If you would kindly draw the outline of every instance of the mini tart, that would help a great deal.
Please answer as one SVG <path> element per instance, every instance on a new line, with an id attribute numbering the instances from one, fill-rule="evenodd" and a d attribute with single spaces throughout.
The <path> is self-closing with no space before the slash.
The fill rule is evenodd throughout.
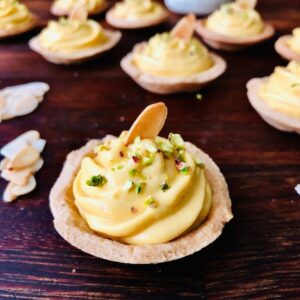
<path id="1" fill-rule="evenodd" d="M 58 16 L 65 16 L 69 15 L 72 11 L 72 9 L 70 10 L 60 7 L 59 2 L 65 0 L 61 0 L 57 1 L 57 0 L 53 2 L 53 3 L 50 10 L 53 15 Z M 89 16 L 100 14 L 108 9 L 109 5 L 110 4 L 106 1 L 104 1 L 101 5 L 95 6 L 95 8 L 91 10 L 88 10 L 88 15 L 91 15 Z M 79 0 L 78 2 L 80 2 Z"/>
<path id="2" fill-rule="evenodd" d="M 205 43 L 213 48 L 218 50 L 233 51 L 240 50 L 261 42 L 265 41 L 273 36 L 275 31 L 274 28 L 271 24 L 264 22 L 264 29 L 261 33 L 254 36 L 240 38 L 238 37 L 232 37 L 217 33 L 210 30 L 205 26 L 206 19 L 202 19 L 197 22 L 195 31 L 201 36 Z"/>
<path id="3" fill-rule="evenodd" d="M 3 39 L 11 37 L 16 36 L 29 31 L 36 27 L 38 22 L 38 17 L 34 14 L 30 12 L 31 18 L 32 19 L 25 24 L 22 24 L 22 26 L 20 26 L 8 29 L 0 29 L 0 39 Z"/>
<path id="4" fill-rule="evenodd" d="M 210 52 L 210 56 L 213 62 L 213 66 L 206 70 L 194 75 L 173 77 L 157 76 L 142 72 L 133 62 L 134 53 L 142 50 L 146 45 L 145 41 L 144 43 L 137 44 L 133 49 L 133 51 L 126 55 L 121 61 L 121 66 L 124 71 L 138 84 L 145 89 L 151 92 L 158 94 L 169 94 L 186 91 L 186 92 L 198 90 L 205 86 L 218 77 L 222 75 L 225 71 L 227 66 L 225 61 L 220 57 Z"/>
<path id="5" fill-rule="evenodd" d="M 106 14 L 106 21 L 111 25 L 117 28 L 124 29 L 135 29 L 151 27 L 166 22 L 169 17 L 169 13 L 164 7 L 162 10 L 160 14 L 156 15 L 151 18 L 145 18 L 141 17 L 140 19 L 129 19 L 119 18 L 115 13 L 115 7 L 114 5 Z"/>
<path id="6" fill-rule="evenodd" d="M 286 115 L 277 111 L 273 110 L 259 95 L 259 90 L 262 84 L 267 81 L 269 77 L 265 77 L 261 78 L 255 78 L 250 80 L 247 84 L 247 94 L 251 105 L 268 124 L 277 129 L 282 131 L 293 132 L 300 134 L 300 120 Z"/>
<path id="7" fill-rule="evenodd" d="M 279 55 L 281 55 L 284 59 L 298 61 L 296 62 L 300 62 L 300 53 L 298 53 L 294 51 L 288 46 L 287 41 L 291 39 L 294 36 L 290 35 L 284 35 L 277 40 L 275 44 L 275 49 Z"/>
<path id="8" fill-rule="evenodd" d="M 80 63 L 93 59 L 99 56 L 113 48 L 121 39 L 121 33 L 118 31 L 104 30 L 105 35 L 107 36 L 108 40 L 107 42 L 96 47 L 89 49 L 82 50 L 75 52 L 69 53 L 49 51 L 49 50 L 43 47 L 39 39 L 40 35 L 33 38 L 29 41 L 29 47 L 34 51 L 38 53 L 42 56 L 47 60 L 55 64 L 62 64 L 67 65 L 71 64 Z"/>
<path id="9" fill-rule="evenodd" d="M 92 154 L 95 147 L 108 140 L 116 138 L 112 136 L 107 136 L 102 140 L 92 140 L 85 146 L 77 150 L 72 152 L 68 155 L 62 171 L 51 191 L 50 196 L 50 206 L 54 219 L 54 224 L 55 228 L 64 239 L 77 248 L 94 256 L 108 260 L 125 263 L 136 264 L 149 264 L 160 263 L 178 259 L 195 253 L 214 241 L 221 233 L 225 223 L 232 219 L 231 206 L 227 185 L 223 176 L 217 166 L 210 157 L 191 143 L 186 143 L 186 149 L 204 162 L 206 166 L 206 175 L 213 190 L 213 196 L 212 207 L 206 220 L 195 230 L 167 243 L 142 246 L 138 246 L 130 245 L 111 240 L 100 235 L 91 230 L 79 213 L 74 203 L 74 197 L 72 191 L 73 182 L 78 171 L 83 157 L 87 156 Z"/>

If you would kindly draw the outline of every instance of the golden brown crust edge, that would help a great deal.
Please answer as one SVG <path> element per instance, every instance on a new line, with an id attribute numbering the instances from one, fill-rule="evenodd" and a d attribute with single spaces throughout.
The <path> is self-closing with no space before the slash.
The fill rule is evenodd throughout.
<path id="1" fill-rule="evenodd" d="M 79 53 L 73 54 L 68 57 L 65 55 L 54 53 L 43 48 L 42 47 L 38 39 L 39 35 L 33 38 L 29 41 L 29 47 L 50 62 L 56 64 L 62 64 L 67 65 L 81 63 L 95 58 L 99 56 L 113 48 L 120 41 L 121 37 L 121 33 L 118 31 L 105 30 L 105 32 L 109 38 L 109 41 L 105 44 L 93 49 L 84 51 L 80 51 Z"/>
<path id="2" fill-rule="evenodd" d="M 65 10 L 60 8 L 54 4 L 54 1 L 50 9 L 51 14 L 52 14 L 59 17 L 60 16 L 66 16 L 70 15 L 71 11 Z M 91 16 L 100 14 L 107 10 L 109 7 L 110 6 L 108 2 L 106 2 L 101 6 L 100 6 L 97 8 L 88 12 L 88 15 Z"/>
<path id="3" fill-rule="evenodd" d="M 163 12 L 158 16 L 154 18 L 150 19 L 142 18 L 139 20 L 131 21 L 119 19 L 120 18 L 115 17 L 114 12 L 114 8 L 111 8 L 106 14 L 106 20 L 111 26 L 122 29 L 136 29 L 150 27 L 163 23 L 169 18 L 169 14 L 167 10 L 163 10 Z"/>
<path id="4" fill-rule="evenodd" d="M 85 252 L 100 258 L 112 261 L 131 264 L 150 264 L 161 263 L 174 260 L 179 259 L 192 254 L 200 250 L 208 245 L 218 238 L 222 231 L 224 226 L 233 216 L 231 210 L 231 202 L 226 182 L 218 167 L 209 156 L 190 143 L 186 143 L 186 147 L 193 153 L 201 158 L 206 165 L 206 174 L 213 190 L 213 201 L 211 210 L 206 221 L 195 230 L 176 240 L 163 244 L 140 246 L 127 245 L 103 237 L 91 230 L 79 214 L 75 206 L 72 191 L 72 185 L 81 163 L 83 157 L 91 153 L 96 145 L 98 145 L 106 140 L 116 138 L 112 136 L 107 136 L 101 140 L 92 140 L 85 146 L 77 150 L 72 152 L 68 155 L 62 171 L 59 177 L 53 187 L 50 194 L 50 205 L 51 211 L 54 217 L 54 225 L 56 230 L 64 239 L 77 248 Z"/>
<path id="5" fill-rule="evenodd" d="M 32 14 L 32 18 L 31 22 L 30 22 L 21 28 L 21 27 L 17 29 L 4 30 L 0 30 L 0 39 L 3 39 L 19 35 L 27 32 L 31 30 L 36 27 L 39 19 L 35 14 Z"/>
<path id="6" fill-rule="evenodd" d="M 280 55 L 285 59 L 289 60 L 293 60 L 299 62 L 300 62 L 300 54 L 297 53 L 290 49 L 286 43 L 286 41 L 292 37 L 292 35 L 284 35 L 277 40 L 275 44 L 275 48 L 276 52 Z"/>
<path id="7" fill-rule="evenodd" d="M 300 133 L 300 120 L 293 118 L 279 112 L 275 111 L 270 107 L 259 97 L 258 92 L 260 87 L 262 83 L 268 79 L 268 76 L 263 78 L 255 78 L 250 80 L 247 84 L 247 94 L 251 105 L 268 124 L 275 128 L 283 131 Z"/>
<path id="8" fill-rule="evenodd" d="M 215 54 L 211 53 L 210 54 L 214 61 L 214 66 L 207 70 L 197 75 L 182 77 L 172 77 L 168 78 L 162 77 L 157 77 L 144 73 L 137 68 L 132 62 L 134 51 L 138 51 L 139 48 L 144 46 L 146 43 L 140 43 L 135 46 L 132 52 L 128 53 L 121 61 L 121 66 L 124 71 L 138 84 L 145 89 L 151 92 L 162 95 L 166 94 L 170 94 L 180 92 L 186 92 L 198 90 L 210 83 L 212 81 L 216 79 L 224 73 L 227 67 L 225 60 L 219 56 Z"/>
<path id="9" fill-rule="evenodd" d="M 203 20 L 198 20 L 195 28 L 196 32 L 200 35 L 207 44 L 213 48 L 219 50 L 231 51 L 240 50 L 264 41 L 270 38 L 274 35 L 275 31 L 274 27 L 269 23 L 265 22 L 265 27 L 263 32 L 257 35 L 251 37 L 239 38 L 230 37 L 217 33 L 213 32 L 205 27 L 205 23 L 206 19 L 201 19 Z"/>

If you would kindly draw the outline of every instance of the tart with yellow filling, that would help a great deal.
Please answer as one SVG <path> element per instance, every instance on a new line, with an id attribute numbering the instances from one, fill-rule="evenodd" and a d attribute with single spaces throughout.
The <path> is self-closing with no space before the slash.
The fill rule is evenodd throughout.
<path id="1" fill-rule="evenodd" d="M 226 62 L 220 57 L 215 54 L 209 52 L 205 46 L 198 40 L 193 37 L 195 22 L 195 18 L 192 14 L 181 19 L 171 32 L 157 34 L 148 41 L 136 45 L 133 50 L 121 60 L 121 66 L 126 73 L 141 86 L 147 90 L 159 94 L 169 94 L 179 92 L 198 90 L 220 76 L 226 70 Z"/>
<path id="2" fill-rule="evenodd" d="M 109 6 L 107 1 L 105 0 L 55 0 L 52 5 L 51 8 L 51 13 L 57 16 L 62 16 L 69 15 L 78 5 L 82 5 L 83 4 L 89 15 L 94 15 L 99 14 L 105 11 L 108 7 Z"/>
<path id="3" fill-rule="evenodd" d="M 300 133 L 300 63 L 293 61 L 288 64 L 288 67 L 276 67 L 274 72 L 271 76 L 262 78 L 255 78 L 249 81 L 247 85 L 249 99 L 251 104 L 264 120 L 272 126 L 280 130 Z"/>
<path id="4" fill-rule="evenodd" d="M 4 38 L 14 36 L 28 31 L 32 29 L 36 26 L 37 22 L 37 17 L 31 12 L 29 10 L 26 6 L 18 1 L 14 0 L 0 0 L 0 38 Z"/>
<path id="5" fill-rule="evenodd" d="M 274 29 L 272 25 L 262 20 L 260 14 L 255 10 L 256 0 L 238 0 L 234 2 L 222 5 L 221 8 L 213 13 L 205 19 L 202 19 L 197 22 L 196 29 L 197 32 L 210 47 L 217 49 L 232 51 L 242 49 L 261 42 L 268 39 L 274 35 Z"/>
<path id="6" fill-rule="evenodd" d="M 30 48 L 41 55 L 47 60 L 56 64 L 70 64 L 83 62 L 97 57 L 113 48 L 119 41 L 121 37 L 121 33 L 117 31 L 106 30 L 97 22 L 93 20 L 87 19 L 87 13 L 84 9 L 84 7 L 77 7 L 69 18 L 61 18 L 57 21 L 50 21 L 45 29 L 37 36 L 30 40 L 29 44 Z"/>
<path id="7" fill-rule="evenodd" d="M 293 60 L 299 62 L 300 62 L 300 27 L 293 30 L 292 35 L 285 35 L 281 37 L 276 41 L 275 46 L 275 50 L 284 58 L 288 60 Z"/>
<path id="8" fill-rule="evenodd" d="M 149 27 L 160 24 L 164 22 L 168 19 L 169 15 L 168 11 L 162 6 L 159 2 L 151 0 L 125 0 L 116 3 L 114 7 L 109 10 L 106 15 L 106 19 L 109 24 L 115 27 L 123 29 L 133 29 Z"/>
<path id="9" fill-rule="evenodd" d="M 69 154 L 62 171 L 50 194 L 50 205 L 54 220 L 54 226 L 61 236 L 70 243 L 83 251 L 104 259 L 125 263 L 140 264 L 159 263 L 181 258 L 194 253 L 211 243 L 220 235 L 225 224 L 232 218 L 231 203 L 226 182 L 218 167 L 209 156 L 192 144 L 184 141 L 179 134 L 170 134 L 168 138 L 157 136 L 164 125 L 167 114 L 166 106 L 161 102 L 147 107 L 134 123 L 129 131 L 123 132 L 119 137 L 107 136 L 101 140 L 92 140 L 85 146 Z"/>

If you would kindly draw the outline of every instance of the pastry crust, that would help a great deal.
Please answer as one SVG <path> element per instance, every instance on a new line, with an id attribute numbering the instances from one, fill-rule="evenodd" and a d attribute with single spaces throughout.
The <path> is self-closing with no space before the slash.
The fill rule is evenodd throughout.
<path id="1" fill-rule="evenodd" d="M 36 27 L 36 26 L 38 22 L 38 17 L 34 14 L 32 14 L 32 18 L 31 22 L 29 22 L 24 26 L 18 28 L 14 28 L 7 30 L 0 30 L 0 39 L 3 39 L 15 36 L 27 32 Z"/>
<path id="2" fill-rule="evenodd" d="M 205 43 L 215 49 L 229 51 L 233 51 L 240 50 L 244 48 L 248 47 L 266 40 L 270 38 L 274 35 L 275 31 L 274 27 L 270 24 L 265 22 L 265 27 L 263 32 L 257 35 L 249 37 L 239 38 L 235 37 L 231 37 L 211 31 L 211 30 L 207 29 L 205 25 L 206 19 L 202 19 L 197 21 L 196 27 L 195 29 L 197 33 L 201 36 Z"/>
<path id="3" fill-rule="evenodd" d="M 299 62 L 300 62 L 300 54 L 293 51 L 286 43 L 288 39 L 292 38 L 292 35 L 284 35 L 277 40 L 275 44 L 275 48 L 276 52 L 280 55 L 285 59 L 290 60 L 288 61 L 293 60 Z"/>
<path id="4" fill-rule="evenodd" d="M 66 54 L 58 53 L 54 53 L 48 50 L 43 48 L 38 40 L 39 36 L 32 38 L 29 42 L 29 47 L 34 51 L 38 53 L 42 56 L 47 60 L 55 64 L 63 64 L 67 65 L 72 64 L 84 62 L 92 59 L 101 55 L 106 52 L 112 48 L 120 41 L 121 37 L 121 32 L 117 31 L 104 30 L 109 39 L 108 42 L 95 48 L 77 52 L 77 53 Z"/>
<path id="5" fill-rule="evenodd" d="M 93 140 L 87 143 L 87 145 L 77 150 L 72 152 L 68 155 L 62 171 L 51 191 L 50 196 L 50 205 L 51 211 L 54 217 L 54 224 L 55 228 L 64 239 L 77 248 L 85 252 L 100 258 L 123 263 L 138 264 L 149 264 L 160 263 L 178 259 L 192 254 L 202 249 L 214 241 L 221 233 L 225 224 L 232 219 L 231 206 L 231 202 L 226 182 L 218 167 L 209 156 L 190 143 L 186 143 L 187 149 L 195 155 L 201 157 L 206 166 L 206 175 L 210 183 L 213 190 L 213 198 L 211 210 L 205 222 L 200 225 L 197 229 L 177 239 L 167 243 L 154 245 L 138 246 L 129 245 L 108 239 L 98 234 L 89 228 L 84 219 L 80 216 L 78 211 L 74 204 L 72 189 L 73 182 L 78 171 L 83 157 L 93 152 L 94 147 L 108 140 L 116 138 L 112 136 L 107 136 L 101 140 Z"/>
<path id="6" fill-rule="evenodd" d="M 62 10 L 59 6 L 55 5 L 55 2 L 53 2 L 52 7 L 51 5 L 50 11 L 53 15 L 58 16 L 66 16 L 70 15 L 71 11 L 63 9 Z M 96 15 L 100 14 L 107 10 L 109 6 L 109 4 L 108 2 L 104 2 L 102 6 L 100 6 L 94 10 L 88 11 L 88 14 L 89 16 Z"/>
<path id="7" fill-rule="evenodd" d="M 193 91 L 198 90 L 205 86 L 218 77 L 222 75 L 225 71 L 227 67 L 225 60 L 215 54 L 211 53 L 210 54 L 215 64 L 209 69 L 198 74 L 190 76 L 170 77 L 160 77 L 151 75 L 143 72 L 136 67 L 133 62 L 133 55 L 135 51 L 141 51 L 139 50 L 147 44 L 145 42 L 136 45 L 133 50 L 133 51 L 126 55 L 121 61 L 121 66 L 124 71 L 137 83 L 145 89 L 151 92 L 158 94 L 169 94 L 178 92 Z"/>
<path id="8" fill-rule="evenodd" d="M 163 10 L 161 14 L 150 19 L 151 18 L 140 18 L 142 19 L 131 21 L 133 20 L 127 20 L 121 19 L 115 16 L 114 10 L 113 6 L 106 14 L 106 21 L 111 25 L 117 28 L 124 29 L 134 29 L 150 27 L 160 24 L 166 21 L 169 17 L 169 12 L 165 9 Z"/>
<path id="9" fill-rule="evenodd" d="M 263 83 L 269 78 L 265 77 L 263 78 L 255 78 L 250 80 L 247 84 L 247 93 L 250 103 L 252 106 L 268 124 L 282 131 L 293 132 L 300 134 L 300 120 L 286 115 L 281 113 L 274 110 L 264 101 L 259 97 L 258 92 L 261 85 Z"/>

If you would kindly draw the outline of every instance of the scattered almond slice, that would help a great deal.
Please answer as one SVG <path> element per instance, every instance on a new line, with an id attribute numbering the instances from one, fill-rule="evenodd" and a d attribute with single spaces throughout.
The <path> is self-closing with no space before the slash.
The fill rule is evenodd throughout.
<path id="1" fill-rule="evenodd" d="M 34 190 L 37 184 L 35 179 L 34 176 L 31 176 L 26 184 L 21 186 L 19 185 L 14 185 L 13 183 L 11 191 L 13 195 L 19 196 L 24 195 L 28 193 L 29 193 Z"/>
<path id="2" fill-rule="evenodd" d="M 298 184 L 297 186 L 296 184 L 295 190 L 298 194 L 300 197 L 300 184 Z"/>
<path id="3" fill-rule="evenodd" d="M 22 116 L 30 113 L 35 110 L 40 102 L 42 101 L 45 94 L 49 89 L 49 85 L 45 83 L 41 82 L 34 82 L 32 83 L 24 84 L 5 88 L 0 91 L 0 121 L 10 119 L 18 116 Z"/>
<path id="4" fill-rule="evenodd" d="M 11 202 L 17 198 L 18 196 L 26 194 L 32 191 L 36 186 L 36 181 L 33 175 L 40 170 L 44 163 L 44 162 L 40 155 L 44 148 L 46 143 L 46 140 L 40 138 L 39 132 L 32 130 L 21 135 L 6 145 L 1 150 L 1 154 L 6 157 L 0 162 L 1 177 L 9 181 L 3 195 L 3 200 L 6 202 Z"/>
<path id="5" fill-rule="evenodd" d="M 11 181 L 6 187 L 3 194 L 3 201 L 8 203 L 13 201 L 17 199 L 17 195 L 13 194 L 12 189 L 12 188 L 14 185 Z"/>
<path id="6" fill-rule="evenodd" d="M 28 146 L 24 148 L 23 148 L 16 154 L 14 158 L 11 159 L 9 163 L 8 168 L 13 169 L 19 169 L 28 167 L 36 163 L 39 159 L 40 155 L 38 151 L 32 146 Z"/>
<path id="7" fill-rule="evenodd" d="M 167 107 L 163 102 L 159 102 L 148 106 L 144 110 L 138 117 L 131 127 L 127 135 L 126 142 L 126 146 L 133 142 L 136 137 L 139 136 L 142 138 L 155 138 L 160 132 L 164 125 L 167 115 Z"/>
<path id="8" fill-rule="evenodd" d="M 236 2 L 241 8 L 246 9 L 254 9 L 256 7 L 257 1 L 258 0 L 236 0 Z"/>
<path id="9" fill-rule="evenodd" d="M 8 181 L 10 181 L 18 185 L 25 185 L 28 181 L 30 177 L 32 174 L 32 170 L 29 168 L 21 170 L 12 170 L 6 169 L 2 171 L 1 176 L 3 178 Z"/>
<path id="10" fill-rule="evenodd" d="M 180 19 L 179 21 L 172 30 L 171 33 L 174 36 L 182 39 L 187 41 L 191 39 L 193 35 L 195 28 L 196 22 L 196 18 L 194 14 L 190 14 Z"/>
<path id="11" fill-rule="evenodd" d="M 84 22 L 85 21 L 88 19 L 88 12 L 85 4 L 83 3 L 81 3 L 71 11 L 70 16 L 69 15 L 70 20 L 76 20 Z"/>

